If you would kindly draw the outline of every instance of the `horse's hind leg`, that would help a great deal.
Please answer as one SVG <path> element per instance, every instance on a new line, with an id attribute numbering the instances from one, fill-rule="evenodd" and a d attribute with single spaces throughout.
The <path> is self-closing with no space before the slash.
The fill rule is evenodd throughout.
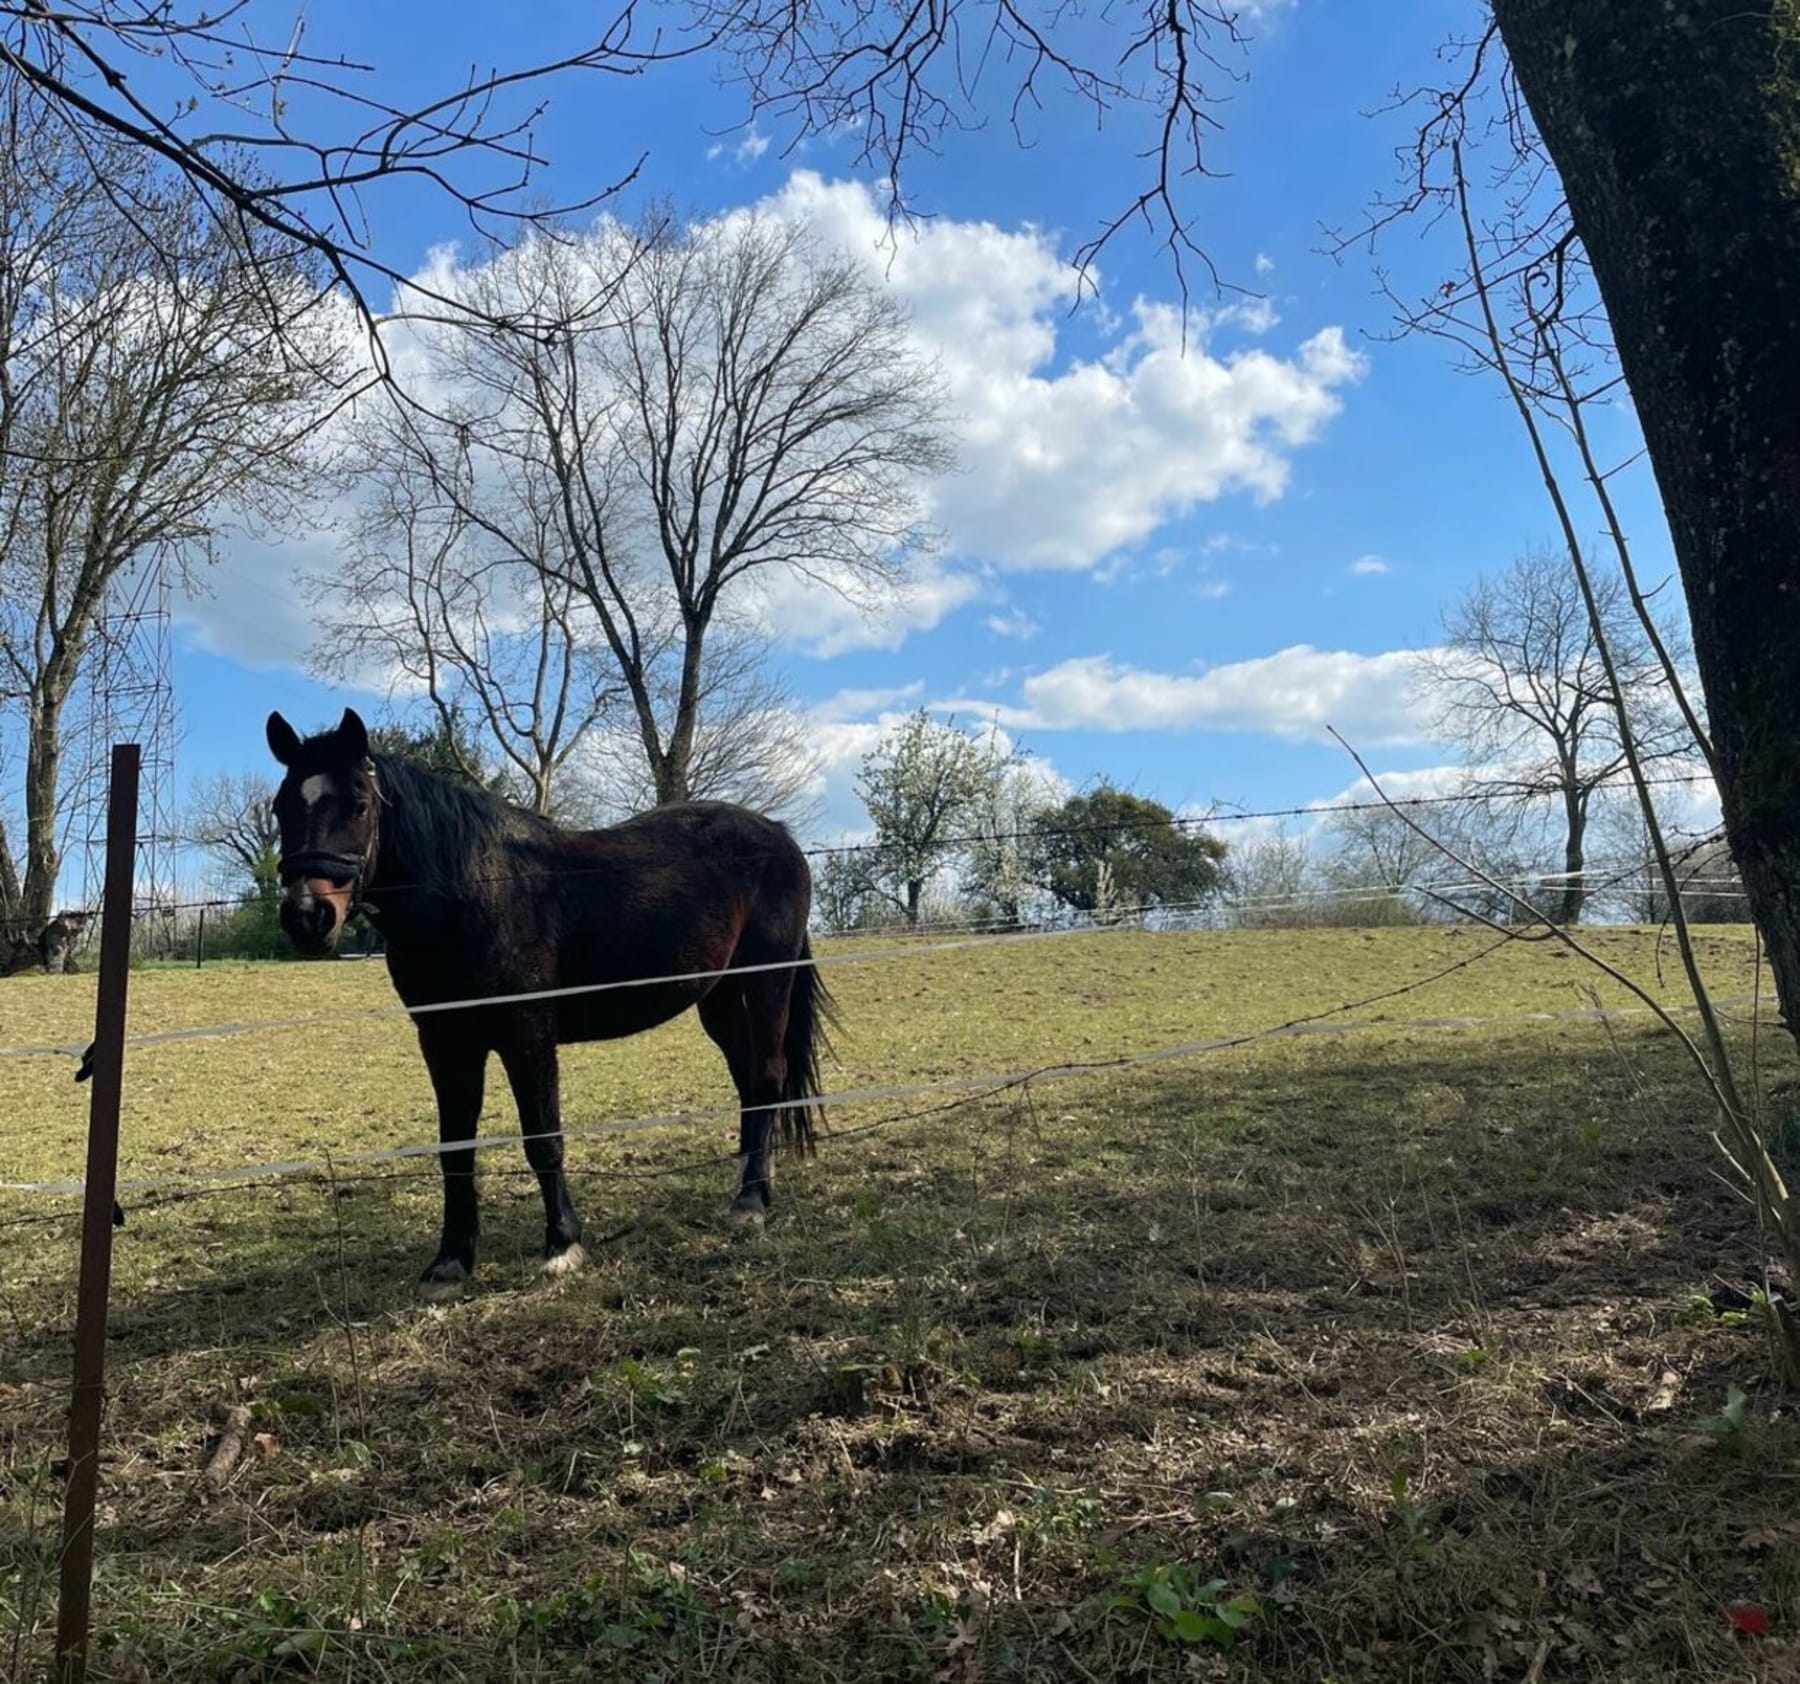
<path id="1" fill-rule="evenodd" d="M 585 1258 L 581 1247 L 582 1221 L 573 1204 L 564 1174 L 564 1144 L 560 1108 L 558 1060 L 553 1021 L 533 1014 L 510 1024 L 498 1047 L 517 1104 L 528 1162 L 537 1176 L 543 1197 L 546 1223 L 543 1272 L 551 1277 L 578 1269 Z"/>
<path id="2" fill-rule="evenodd" d="M 418 1036 L 437 1099 L 441 1142 L 471 1140 L 476 1136 L 482 1107 L 488 1049 L 486 1043 L 444 1015 L 418 1020 Z M 443 1224 L 438 1253 L 423 1271 L 418 1286 L 419 1296 L 432 1303 L 458 1298 L 475 1267 L 479 1222 L 473 1148 L 440 1153 L 444 1199 Z"/>
<path id="3" fill-rule="evenodd" d="M 770 1143 L 776 1113 L 766 1108 L 782 1100 L 786 1070 L 784 1043 L 790 977 L 783 971 L 744 980 L 742 985 L 723 984 L 701 1002 L 698 1013 L 707 1032 L 724 1053 L 740 1098 L 739 1176 L 729 1218 L 736 1224 L 760 1222 L 772 1206 Z"/>

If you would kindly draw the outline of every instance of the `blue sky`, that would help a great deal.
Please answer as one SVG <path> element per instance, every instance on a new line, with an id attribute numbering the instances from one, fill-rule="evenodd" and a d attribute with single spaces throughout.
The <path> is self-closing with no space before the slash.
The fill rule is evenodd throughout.
<path id="1" fill-rule="evenodd" d="M 1090 113 L 1052 101 L 1021 150 L 1003 119 L 913 163 L 906 190 L 930 220 L 898 237 L 887 271 L 962 377 L 957 391 L 984 438 L 944 497 L 950 546 L 902 624 L 821 642 L 803 608 L 776 656 L 803 702 L 820 708 L 819 738 L 831 761 L 824 832 L 854 823 L 849 773 L 894 707 L 956 701 L 965 720 L 988 712 L 1074 784 L 1104 775 L 1177 805 L 1292 805 L 1336 795 L 1357 775 L 1322 727 L 1335 723 L 1385 770 L 1415 771 L 1444 762 L 1403 702 L 1404 652 L 1431 643 L 1442 603 L 1552 530 L 1551 514 L 1513 415 L 1495 385 L 1456 373 L 1437 343 L 1387 340 L 1390 321 L 1367 256 L 1326 257 L 1324 227 L 1351 225 L 1392 181 L 1405 115 L 1369 116 L 1396 88 L 1430 76 L 1435 48 L 1477 9 L 1445 0 L 1384 0 L 1381 29 L 1343 0 L 1292 0 L 1263 7 L 1211 160 L 1224 177 L 1191 187 L 1198 234 L 1222 273 L 1261 298 L 1194 290 L 1185 367 L 1171 353 L 1167 313 L 1178 297 L 1167 255 L 1153 239 L 1127 234 L 1101 260 L 1102 294 L 1070 313 L 1056 266 L 1134 191 L 1142 133 L 1129 114 L 1096 134 Z M 655 193 L 700 216 L 759 201 L 805 211 L 851 243 L 879 232 L 879 184 L 854 168 L 848 145 L 787 146 L 779 129 L 743 130 L 741 101 L 701 62 L 627 81 L 560 80 L 540 131 L 549 199 L 575 196 L 645 157 L 634 202 Z M 214 596 L 182 609 L 176 666 L 181 779 L 262 765 L 261 718 L 273 706 L 308 724 L 381 699 L 313 683 L 301 671 L 309 606 L 290 578 L 330 552 L 315 534 L 281 546 L 228 541 Z M 395 102 L 437 91 L 495 55 L 491 7 L 351 6 L 335 1 L 309 9 L 310 41 L 377 64 Z M 394 187 L 368 206 L 380 256 L 408 272 L 467 231 L 441 196 Z M 564 3 L 511 9 L 504 61 L 551 57 L 584 39 L 593 8 Z M 1644 571 L 1658 578 L 1671 566 L 1655 488 L 1641 467 L 1618 486 Z M 1422 290 L 1451 263 L 1446 233 L 1401 228 L 1381 256 L 1402 291 Z M 1038 348 L 1008 357 L 1005 332 L 962 331 L 982 311 Z M 1025 437 L 1064 465 L 1012 476 Z M 1631 449 L 1628 415 L 1608 416 L 1616 455 Z"/>

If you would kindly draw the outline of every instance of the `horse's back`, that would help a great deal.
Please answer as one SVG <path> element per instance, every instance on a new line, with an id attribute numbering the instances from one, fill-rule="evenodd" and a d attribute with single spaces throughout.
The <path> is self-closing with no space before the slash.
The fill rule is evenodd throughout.
<path id="1" fill-rule="evenodd" d="M 565 834 L 571 868 L 558 878 L 554 965 L 559 987 L 620 983 L 558 1002 L 558 1040 L 606 1039 L 635 1034 L 679 1015 L 707 996 L 726 967 L 796 957 L 803 942 L 810 905 L 810 884 L 804 855 L 783 825 L 748 809 L 724 802 L 704 801 L 662 806 L 603 830 Z"/>

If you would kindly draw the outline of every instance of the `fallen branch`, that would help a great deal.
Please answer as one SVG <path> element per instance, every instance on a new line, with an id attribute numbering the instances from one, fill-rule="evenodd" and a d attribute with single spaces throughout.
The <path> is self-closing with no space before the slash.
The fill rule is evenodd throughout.
<path id="1" fill-rule="evenodd" d="M 200 1477 L 203 1484 L 214 1490 L 223 1490 L 247 1446 L 253 1415 L 248 1405 L 232 1405 L 224 1410 L 222 1430 L 217 1444 Z"/>

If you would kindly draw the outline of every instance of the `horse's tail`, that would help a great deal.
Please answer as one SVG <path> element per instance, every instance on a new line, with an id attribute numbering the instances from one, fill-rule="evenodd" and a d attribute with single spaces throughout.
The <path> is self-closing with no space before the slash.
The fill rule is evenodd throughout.
<path id="1" fill-rule="evenodd" d="M 794 1103 L 817 1100 L 822 1091 L 819 1061 L 830 1046 L 828 1029 L 840 1022 L 835 1002 L 812 959 L 809 937 L 803 936 L 799 956 L 803 962 L 794 968 L 784 1045 L 786 1072 L 781 1098 L 789 1104 L 777 1114 L 780 1143 L 789 1150 L 809 1155 L 815 1147 L 815 1120 L 823 1120 L 823 1107 L 815 1103 Z"/>

